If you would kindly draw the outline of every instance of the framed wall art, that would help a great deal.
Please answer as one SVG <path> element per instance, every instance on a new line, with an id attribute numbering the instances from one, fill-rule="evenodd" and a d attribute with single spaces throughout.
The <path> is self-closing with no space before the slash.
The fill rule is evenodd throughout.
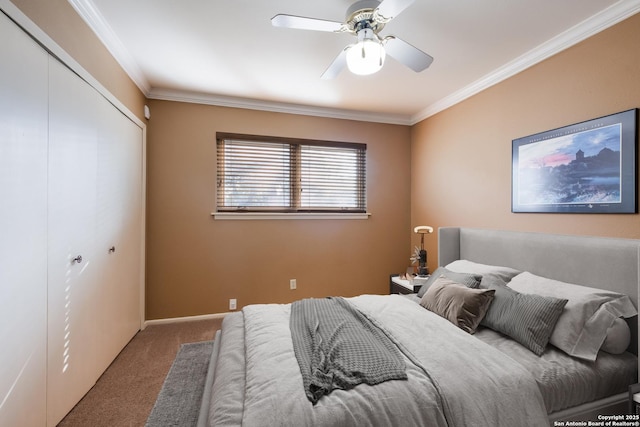
<path id="1" fill-rule="evenodd" d="M 637 213 L 636 195 L 637 173 L 637 108 L 607 116 L 512 140 L 512 212 L 583 213 Z"/>

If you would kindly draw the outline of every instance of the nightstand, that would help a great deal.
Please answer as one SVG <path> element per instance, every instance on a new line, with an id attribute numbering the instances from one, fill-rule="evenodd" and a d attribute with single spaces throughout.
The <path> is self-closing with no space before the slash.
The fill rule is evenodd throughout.
<path id="1" fill-rule="evenodd" d="M 632 415 L 636 415 L 640 414 L 640 383 L 629 385 L 628 390 L 628 413 Z"/>
<path id="2" fill-rule="evenodd" d="M 423 284 L 416 281 L 412 281 L 400 279 L 399 275 L 390 275 L 390 294 L 406 294 L 417 293 L 420 289 Z"/>

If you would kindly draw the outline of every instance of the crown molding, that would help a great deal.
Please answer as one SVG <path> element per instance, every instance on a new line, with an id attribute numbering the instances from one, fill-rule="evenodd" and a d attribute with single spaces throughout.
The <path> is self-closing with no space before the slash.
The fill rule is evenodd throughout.
<path id="1" fill-rule="evenodd" d="M 249 109 L 303 115 L 382 123 L 405 125 L 410 125 L 411 118 L 407 115 L 388 114 L 310 106 L 306 105 L 271 102 L 238 97 L 230 97 L 218 95 L 166 89 L 153 89 L 142 71 L 128 50 L 117 36 L 111 27 L 91 0 L 67 0 L 98 37 L 140 90 L 150 99 L 156 99 Z"/>
<path id="2" fill-rule="evenodd" d="M 28 34 L 41 46 L 54 57 L 59 61 L 68 67 L 97 91 L 132 121 L 146 132 L 146 123 L 141 120 L 124 104 L 96 79 L 90 73 L 26 15 L 16 6 L 9 0 L 0 0 L 0 12 L 5 14 Z"/>
<path id="3" fill-rule="evenodd" d="M 134 82 L 149 99 L 167 100 L 294 114 L 403 125 L 413 125 L 461 102 L 482 91 L 507 79 L 552 56 L 616 24 L 640 11 L 640 0 L 621 0 L 600 12 L 461 89 L 429 105 L 415 115 L 404 115 L 377 113 L 266 101 L 244 98 L 156 88 L 151 88 L 148 81 L 133 58 L 95 6 L 91 0 L 67 0 L 96 34 Z"/>
<path id="4" fill-rule="evenodd" d="M 640 0 L 621 0 L 604 10 L 569 29 L 483 77 L 458 91 L 435 102 L 411 118 L 411 125 L 415 124 L 452 106 L 494 85 L 503 81 L 552 56 L 614 25 L 635 14 L 640 12 Z"/>
<path id="5" fill-rule="evenodd" d="M 288 103 L 282 103 L 244 98 L 232 97 L 169 89 L 152 88 L 147 97 L 152 99 L 192 103 L 237 108 L 283 113 L 341 119 L 380 123 L 403 125 L 408 126 L 412 124 L 409 116 L 330 108 Z"/>
<path id="6" fill-rule="evenodd" d="M 101 41 L 107 49 L 112 55 L 141 91 L 146 95 L 150 91 L 151 86 L 138 64 L 107 22 L 91 0 L 67 0 L 80 16 Z"/>

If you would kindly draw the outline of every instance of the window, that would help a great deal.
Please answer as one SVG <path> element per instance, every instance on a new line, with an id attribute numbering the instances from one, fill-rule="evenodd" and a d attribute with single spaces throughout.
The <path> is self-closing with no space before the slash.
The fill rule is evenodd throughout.
<path id="1" fill-rule="evenodd" d="M 366 213 L 366 197 L 365 172 L 366 144 L 332 142 L 218 133 L 217 138 L 217 212 L 337 212 Z"/>

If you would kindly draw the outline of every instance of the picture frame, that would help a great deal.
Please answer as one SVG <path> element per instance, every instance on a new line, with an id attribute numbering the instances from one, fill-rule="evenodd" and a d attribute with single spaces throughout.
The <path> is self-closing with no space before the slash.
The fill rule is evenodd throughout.
<path id="1" fill-rule="evenodd" d="M 512 140 L 512 213 L 637 213 L 637 108 L 610 115 Z"/>

